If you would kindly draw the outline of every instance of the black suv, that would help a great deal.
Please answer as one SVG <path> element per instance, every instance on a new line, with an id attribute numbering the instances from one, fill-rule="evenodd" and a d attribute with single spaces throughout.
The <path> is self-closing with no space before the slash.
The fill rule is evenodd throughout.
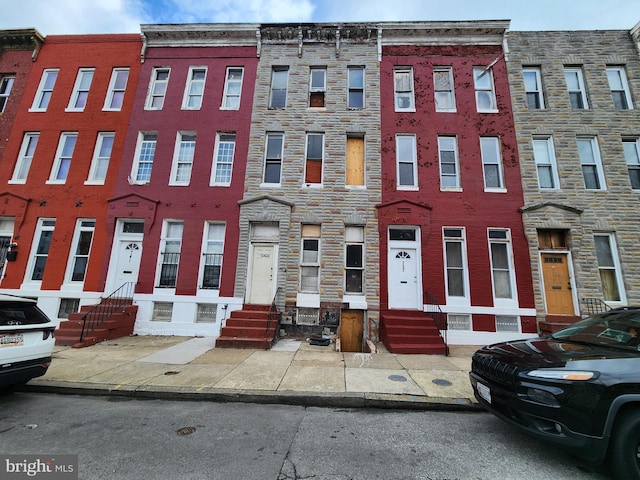
<path id="1" fill-rule="evenodd" d="M 549 443 L 566 448 L 585 460 L 600 463 L 608 458 L 613 473 L 619 478 L 640 480 L 640 307 L 624 307 L 589 317 L 547 337 L 506 342 L 483 347 L 473 354 L 470 378 L 476 399 L 488 411 Z"/>

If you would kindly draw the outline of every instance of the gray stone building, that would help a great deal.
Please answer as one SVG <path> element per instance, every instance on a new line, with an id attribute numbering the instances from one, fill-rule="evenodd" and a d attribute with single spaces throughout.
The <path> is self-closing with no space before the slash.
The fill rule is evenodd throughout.
<path id="1" fill-rule="evenodd" d="M 377 206 L 381 197 L 380 172 L 380 104 L 377 30 L 375 26 L 338 24 L 290 25 L 262 25 L 258 35 L 258 65 L 247 166 L 244 197 L 240 204 L 240 240 L 234 296 L 243 297 L 246 304 L 270 304 L 273 300 L 283 312 L 284 328 L 310 333 L 340 326 L 343 350 L 360 351 L 364 338 L 377 338 L 379 310 L 379 280 Z"/>
<path id="2" fill-rule="evenodd" d="M 640 218 L 638 207 L 640 196 L 640 60 L 638 53 L 638 26 L 630 31 L 562 31 L 510 32 L 508 36 L 508 70 L 519 152 L 525 203 L 521 209 L 530 250 L 538 320 L 542 331 L 553 328 L 550 324 L 570 322 L 594 309 L 640 304 L 640 258 L 639 254 Z"/>

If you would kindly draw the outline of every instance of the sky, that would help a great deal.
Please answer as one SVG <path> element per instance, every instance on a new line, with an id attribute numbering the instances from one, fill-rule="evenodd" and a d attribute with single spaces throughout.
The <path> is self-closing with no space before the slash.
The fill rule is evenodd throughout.
<path id="1" fill-rule="evenodd" d="M 140 24 L 187 23 L 251 23 L 346 22 L 476 20 L 510 20 L 510 30 L 576 30 L 631 29 L 640 21 L 640 0 L 238 0 L 0 0 L 0 29 L 36 28 L 42 35 L 101 33 L 140 33 Z"/>

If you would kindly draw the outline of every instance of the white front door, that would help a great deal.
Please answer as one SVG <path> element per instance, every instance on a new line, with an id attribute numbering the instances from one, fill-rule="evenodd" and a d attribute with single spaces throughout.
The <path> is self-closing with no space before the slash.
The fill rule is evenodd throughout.
<path id="1" fill-rule="evenodd" d="M 275 293 L 274 288 L 276 281 L 277 262 L 276 253 L 276 246 L 273 244 L 257 244 L 255 243 L 251 245 L 252 251 L 247 296 L 247 304 L 266 305 L 271 304 Z"/>
<path id="2" fill-rule="evenodd" d="M 392 247 L 389 249 L 388 268 L 388 307 L 391 309 L 422 309 L 421 292 L 421 280 L 419 276 L 418 252 L 416 248 L 396 248 Z"/>
<path id="3" fill-rule="evenodd" d="M 113 281 L 111 285 L 111 291 L 114 291 L 125 283 L 131 282 L 136 283 L 138 279 L 142 249 L 142 241 L 121 240 L 119 243 L 116 262 L 116 269 L 113 276 Z"/>

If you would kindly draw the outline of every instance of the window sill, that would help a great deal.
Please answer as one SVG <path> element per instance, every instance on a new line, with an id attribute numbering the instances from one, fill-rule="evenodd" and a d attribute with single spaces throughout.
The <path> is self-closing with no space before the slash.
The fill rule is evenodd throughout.
<path id="1" fill-rule="evenodd" d="M 484 192 L 487 193 L 507 193 L 507 189 L 505 188 L 485 188 Z"/>
<path id="2" fill-rule="evenodd" d="M 104 180 L 100 181 L 94 181 L 88 180 L 84 182 L 84 185 L 104 185 L 105 183 L 105 181 Z"/>
<path id="3" fill-rule="evenodd" d="M 461 187 L 442 187 L 441 185 L 440 190 L 442 192 L 463 192 L 463 188 Z"/>
<path id="4" fill-rule="evenodd" d="M 397 186 L 396 190 L 399 191 L 419 191 L 419 187 L 417 186 Z"/>
<path id="5" fill-rule="evenodd" d="M 477 110 L 477 113 L 481 113 L 485 114 L 489 113 L 487 114 L 499 113 L 499 110 L 495 109 L 496 110 L 493 109 L 489 110 Z"/>
<path id="6" fill-rule="evenodd" d="M 64 185 L 66 182 L 66 180 L 47 180 L 45 183 L 45 184 L 50 185 Z"/>
<path id="7" fill-rule="evenodd" d="M 260 186 L 260 188 L 281 188 L 281 184 L 279 183 L 261 183 Z"/>
<path id="8" fill-rule="evenodd" d="M 15 185 L 22 184 L 26 184 L 26 179 L 24 180 L 13 180 L 13 179 L 6 182 L 9 184 L 17 184 Z"/>

